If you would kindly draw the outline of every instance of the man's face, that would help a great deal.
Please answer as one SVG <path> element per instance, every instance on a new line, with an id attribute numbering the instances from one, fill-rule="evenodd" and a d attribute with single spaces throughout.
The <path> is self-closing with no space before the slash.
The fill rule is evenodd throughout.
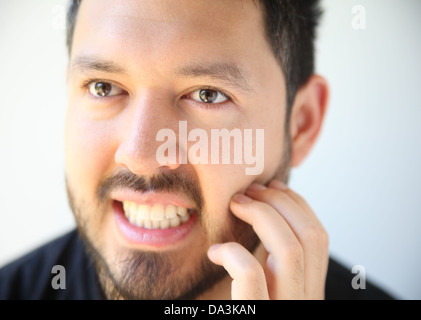
<path id="1" fill-rule="evenodd" d="M 236 193 L 243 192 L 253 182 L 265 183 L 275 176 L 285 180 L 289 163 L 286 153 L 285 119 L 286 107 L 286 88 L 283 74 L 265 37 L 260 9 L 254 1 L 228 0 L 158 0 L 91 0 L 82 2 L 76 24 L 68 78 L 69 98 L 66 126 L 66 173 L 69 197 L 79 229 L 91 248 L 104 290 L 109 298 L 192 298 L 206 291 L 227 272 L 212 264 L 205 255 L 209 246 L 218 242 L 237 241 L 253 252 L 259 242 L 251 227 L 233 216 L 229 209 L 230 198 Z M 256 129 L 264 129 L 264 170 L 259 176 L 245 174 L 245 164 L 201 164 L 159 163 L 156 153 L 163 142 L 157 140 L 157 133 L 165 127 L 179 133 L 179 121 L 187 121 L 188 131 L 198 128 L 205 130 L 211 138 L 211 129 L 239 129 L 243 133 L 250 128 L 255 138 Z M 191 141 L 184 148 L 189 149 L 195 143 Z"/>

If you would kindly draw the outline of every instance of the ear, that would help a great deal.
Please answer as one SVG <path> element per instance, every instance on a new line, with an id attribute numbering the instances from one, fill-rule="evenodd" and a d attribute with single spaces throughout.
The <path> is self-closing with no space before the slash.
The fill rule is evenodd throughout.
<path id="1" fill-rule="evenodd" d="M 315 143 L 320 132 L 327 108 L 329 91 L 327 81 L 323 78 L 316 75 L 312 75 L 304 86 L 300 88 L 296 95 L 292 109 L 290 121 L 290 132 L 292 152 L 291 165 L 294 167 L 299 166 L 309 153 Z"/>

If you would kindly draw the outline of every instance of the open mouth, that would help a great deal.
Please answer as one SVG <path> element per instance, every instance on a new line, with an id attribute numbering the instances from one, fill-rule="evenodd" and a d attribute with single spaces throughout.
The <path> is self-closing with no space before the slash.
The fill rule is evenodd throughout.
<path id="1" fill-rule="evenodd" d="M 140 204 L 130 201 L 123 201 L 122 204 L 124 214 L 128 221 L 134 226 L 149 229 L 162 229 L 175 228 L 187 222 L 195 212 L 196 210 L 170 204 L 165 206 L 159 203 L 154 205 Z"/>
<path id="2" fill-rule="evenodd" d="M 196 224 L 198 214 L 196 209 L 191 208 L 187 208 L 186 203 L 172 199 L 170 201 L 171 196 L 166 197 L 157 195 L 154 199 L 151 195 L 147 200 L 139 198 L 136 202 L 132 200 L 113 200 L 113 209 L 117 229 L 122 237 L 130 244 L 137 246 L 143 246 L 159 248 L 165 248 L 179 244 L 185 243 L 183 239 L 187 237 L 191 232 Z"/>

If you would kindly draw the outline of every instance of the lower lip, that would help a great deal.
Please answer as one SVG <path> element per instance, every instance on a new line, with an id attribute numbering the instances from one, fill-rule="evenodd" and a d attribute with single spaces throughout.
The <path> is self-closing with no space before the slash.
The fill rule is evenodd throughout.
<path id="1" fill-rule="evenodd" d="M 180 242 L 184 238 L 187 236 L 193 227 L 197 218 L 197 214 L 195 213 L 191 215 L 188 221 L 175 228 L 159 229 L 147 229 L 135 226 L 130 223 L 125 216 L 124 213 L 121 202 L 115 201 L 113 203 L 114 215 L 117 226 L 123 237 L 131 243 L 137 245 L 145 245 L 159 248 L 173 245 Z"/>

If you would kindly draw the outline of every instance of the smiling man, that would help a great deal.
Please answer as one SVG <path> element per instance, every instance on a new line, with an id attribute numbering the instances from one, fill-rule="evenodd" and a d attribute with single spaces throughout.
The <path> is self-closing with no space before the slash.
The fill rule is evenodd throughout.
<path id="1" fill-rule="evenodd" d="M 329 258 L 327 233 L 306 201 L 286 185 L 291 167 L 298 166 L 309 153 L 319 134 L 327 107 L 328 87 L 324 78 L 313 74 L 313 44 L 319 12 L 317 1 L 257 0 L 85 0 L 71 2 L 68 17 L 68 110 L 66 120 L 66 178 L 69 201 L 78 227 L 76 231 L 56 240 L 0 270 L 0 298 L 49 299 L 302 299 L 388 297 L 370 284 L 365 290 L 354 290 L 351 285 L 352 274 Z M 264 132 L 264 140 L 255 139 L 246 144 L 264 164 L 258 175 L 246 174 L 247 163 L 232 161 L 236 145 L 218 144 L 218 155 L 231 154 L 229 163 L 181 161 L 179 156 L 194 148 L 194 138 L 182 143 L 179 125 L 187 123 L 189 130 L 199 129 L 210 138 L 214 129 L 243 134 Z M 163 142 L 158 133 L 163 129 L 172 130 L 177 138 L 172 150 L 177 153 L 177 161 L 160 162 L 156 154 Z M 57 265 L 64 266 L 66 290 L 51 287 L 51 269 Z M 211 159 L 210 150 L 200 149 L 201 159 Z"/>

